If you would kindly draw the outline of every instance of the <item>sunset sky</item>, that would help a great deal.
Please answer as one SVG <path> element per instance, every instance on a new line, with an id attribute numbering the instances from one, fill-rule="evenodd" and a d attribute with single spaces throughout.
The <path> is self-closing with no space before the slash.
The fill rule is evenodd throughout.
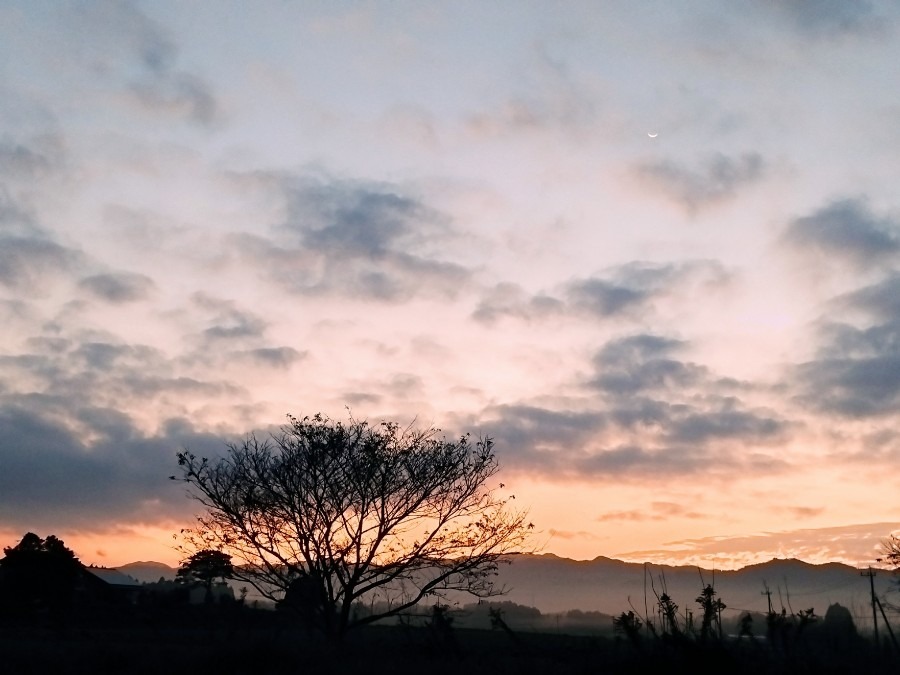
<path id="1" fill-rule="evenodd" d="M 0 542 L 14 545 L 26 531 L 60 536 L 86 563 L 177 562 L 171 535 L 189 523 L 197 507 L 172 480 L 178 449 L 214 457 L 228 440 L 278 427 L 288 414 L 396 421 L 494 437 L 503 481 L 534 520 L 542 551 L 585 560 L 596 556 L 729 567 L 781 557 L 869 564 L 900 518 L 900 5 L 887 0 L 492 2 L 67 2 L 24 0 L 0 3 Z"/>

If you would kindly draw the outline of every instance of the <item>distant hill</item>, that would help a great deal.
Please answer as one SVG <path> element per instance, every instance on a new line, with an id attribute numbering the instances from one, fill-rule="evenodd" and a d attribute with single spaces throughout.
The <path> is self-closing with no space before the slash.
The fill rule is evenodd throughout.
<path id="1" fill-rule="evenodd" d="M 550 554 L 536 555 L 513 555 L 511 564 L 502 566 L 497 581 L 511 589 L 503 598 L 516 603 L 538 607 L 544 612 L 560 612 L 573 609 L 602 612 L 615 615 L 633 608 L 643 616 L 645 609 L 645 579 L 647 604 L 652 615 L 657 593 L 667 592 L 684 613 L 685 608 L 699 617 L 697 599 L 703 584 L 713 583 L 720 597 L 729 608 L 723 614 L 733 616 L 745 611 L 766 612 L 768 607 L 763 584 L 768 583 L 774 609 L 779 612 L 783 606 L 793 612 L 813 608 L 821 617 L 830 604 L 838 603 L 850 609 L 858 626 L 863 629 L 871 624 L 871 611 L 869 579 L 861 576 L 859 569 L 839 563 L 815 565 L 792 559 L 778 559 L 732 571 L 715 571 L 689 566 L 665 566 L 624 562 L 603 557 L 588 561 L 575 561 Z M 876 593 L 880 595 L 896 588 L 897 578 L 888 570 L 879 570 L 875 580 Z"/>
<path id="2" fill-rule="evenodd" d="M 774 609 L 780 612 L 782 607 L 794 612 L 812 608 L 822 617 L 830 604 L 839 603 L 850 610 L 858 627 L 864 629 L 871 625 L 869 580 L 856 568 L 838 563 L 815 565 L 792 559 L 778 559 L 732 571 L 715 571 L 689 566 L 665 566 L 625 562 L 604 557 L 588 561 L 577 561 L 548 554 L 523 554 L 510 557 L 511 564 L 500 567 L 496 585 L 510 589 L 507 594 L 497 599 L 540 609 L 544 613 L 560 613 L 575 610 L 616 615 L 633 607 L 639 614 L 644 615 L 646 582 L 646 601 L 651 615 L 655 601 L 654 589 L 659 594 L 665 589 L 683 613 L 687 609 L 699 617 L 699 609 L 696 599 L 702 589 L 701 574 L 704 583 L 713 583 L 720 597 L 728 606 L 723 615 L 733 617 L 745 611 L 766 613 L 768 601 L 764 592 L 764 583 L 768 584 Z M 136 562 L 121 566 L 119 570 L 143 582 L 175 578 L 176 569 L 158 562 Z M 896 601 L 897 578 L 889 570 L 879 570 L 875 580 L 876 593 L 882 596 L 889 590 Z"/>
<path id="3" fill-rule="evenodd" d="M 148 583 L 157 582 L 161 577 L 167 580 L 171 580 L 175 578 L 177 569 L 162 563 L 149 561 L 127 563 L 117 568 L 120 571 L 143 583 Z"/>

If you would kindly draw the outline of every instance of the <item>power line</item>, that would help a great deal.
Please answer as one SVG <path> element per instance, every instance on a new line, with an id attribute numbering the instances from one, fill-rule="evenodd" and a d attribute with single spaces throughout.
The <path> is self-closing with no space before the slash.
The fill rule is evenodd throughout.
<path id="1" fill-rule="evenodd" d="M 817 589 L 800 592 L 792 592 L 791 596 L 805 596 L 825 594 L 831 591 L 846 587 L 856 583 L 851 580 L 845 580 Z"/>

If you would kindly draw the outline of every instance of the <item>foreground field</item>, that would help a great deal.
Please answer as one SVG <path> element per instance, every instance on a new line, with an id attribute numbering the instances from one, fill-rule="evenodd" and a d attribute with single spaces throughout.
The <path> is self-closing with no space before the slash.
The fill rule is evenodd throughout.
<path id="1" fill-rule="evenodd" d="M 431 675 L 455 673 L 636 673 L 659 671 L 667 673 L 895 673 L 899 663 L 894 653 L 876 648 L 864 639 L 843 640 L 810 632 L 801 639 L 775 647 L 763 640 L 722 640 L 703 645 L 693 638 L 642 639 L 637 645 L 615 637 L 461 629 L 431 625 L 412 626 L 400 624 L 368 627 L 350 635 L 340 646 L 326 644 L 281 613 L 236 608 L 195 607 L 151 612 L 119 608 L 111 612 L 4 621 L 0 635 L 0 662 L 4 673 L 170 673 L 232 675 L 256 673 L 427 673 Z"/>

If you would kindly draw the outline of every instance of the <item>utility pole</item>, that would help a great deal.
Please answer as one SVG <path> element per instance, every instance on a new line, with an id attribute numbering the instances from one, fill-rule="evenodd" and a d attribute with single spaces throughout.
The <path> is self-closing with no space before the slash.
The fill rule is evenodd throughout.
<path id="1" fill-rule="evenodd" d="M 876 608 L 877 599 L 875 594 L 874 585 L 874 577 L 877 575 L 870 565 L 867 571 L 859 573 L 861 576 L 869 578 L 871 595 L 872 610 L 874 633 L 876 645 L 880 647 L 880 641 L 878 632 Z"/>
<path id="2" fill-rule="evenodd" d="M 767 595 L 768 607 L 768 613 L 769 615 L 773 614 L 771 595 L 772 593 L 765 581 L 763 581 L 764 588 L 765 590 L 760 595 Z"/>
<path id="3" fill-rule="evenodd" d="M 643 579 L 643 590 L 644 596 L 645 612 L 644 619 L 645 623 L 649 623 L 649 612 L 647 594 L 647 577 L 648 571 L 647 567 L 648 563 L 646 561 L 643 566 L 643 570 L 644 574 Z"/>
<path id="4" fill-rule="evenodd" d="M 900 655 L 900 647 L 894 634 L 880 600 L 876 598 L 877 603 L 887 629 L 896 652 Z"/>

